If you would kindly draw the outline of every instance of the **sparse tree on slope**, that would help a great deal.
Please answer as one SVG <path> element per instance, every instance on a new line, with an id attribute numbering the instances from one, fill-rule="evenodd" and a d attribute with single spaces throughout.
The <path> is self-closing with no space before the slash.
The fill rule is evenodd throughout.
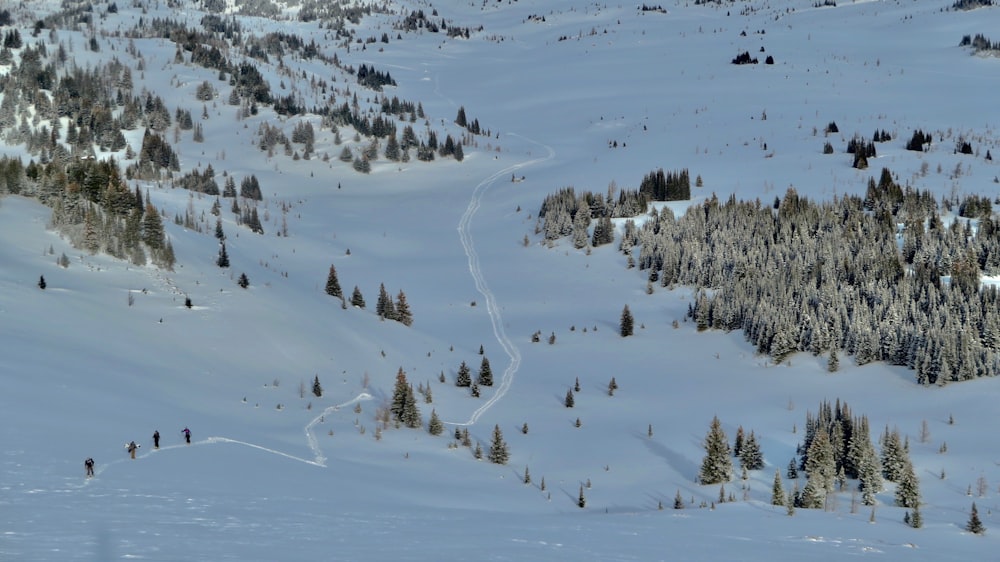
<path id="1" fill-rule="evenodd" d="M 335 266 L 331 264 L 328 275 L 325 290 L 328 295 L 338 298 L 343 298 L 342 290 L 336 272 Z"/>
<path id="2" fill-rule="evenodd" d="M 704 485 L 725 483 L 731 480 L 733 473 L 730 445 L 717 416 L 714 416 L 709 431 L 704 442 L 705 454 L 699 475 L 699 482 Z"/>
<path id="3" fill-rule="evenodd" d="M 975 502 L 973 502 L 971 508 L 970 516 L 966 525 L 966 531 L 979 535 L 984 534 L 986 530 L 979 517 L 977 508 Z"/>
<path id="4" fill-rule="evenodd" d="M 620 320 L 620 335 L 623 337 L 628 337 L 633 335 L 634 331 L 634 319 L 627 304 L 626 304 L 623 309 Z"/>
<path id="5" fill-rule="evenodd" d="M 487 459 L 494 464 L 506 464 L 509 459 L 509 453 L 508 446 L 503 437 L 502 432 L 498 425 L 495 425 L 492 436 L 491 444 Z"/>
<path id="6" fill-rule="evenodd" d="M 764 467 L 764 463 L 762 453 L 757 439 L 752 429 L 749 436 L 744 442 L 741 448 L 739 457 L 741 466 L 749 470 L 759 470 Z"/>
<path id="7" fill-rule="evenodd" d="M 477 382 L 480 385 L 489 387 L 493 385 L 493 376 L 488 358 L 484 356 L 482 360 Z"/>
<path id="8" fill-rule="evenodd" d="M 461 387 L 470 387 L 472 383 L 471 376 L 471 370 L 468 366 L 464 360 L 458 369 L 456 381 L 456 386 Z"/>
<path id="9" fill-rule="evenodd" d="M 786 498 L 781 477 L 780 470 L 776 469 L 772 489 L 772 493 L 771 504 L 777 506 L 785 506 L 786 502 Z"/>

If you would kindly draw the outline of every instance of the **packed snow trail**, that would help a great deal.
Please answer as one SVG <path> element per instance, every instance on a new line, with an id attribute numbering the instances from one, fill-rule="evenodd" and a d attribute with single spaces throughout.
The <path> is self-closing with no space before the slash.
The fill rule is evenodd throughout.
<path id="1" fill-rule="evenodd" d="M 304 458 L 249 442 L 218 436 L 213 436 L 187 444 L 179 444 L 162 446 L 158 449 L 152 449 L 144 453 L 137 454 L 136 460 L 138 460 L 163 451 L 191 446 L 197 446 L 227 443 L 245 446 L 307 464 L 326 468 L 327 457 L 324 455 L 314 432 L 314 428 L 325 420 L 326 416 L 343 408 L 362 401 L 371 400 L 372 396 L 366 392 L 363 392 L 356 397 L 343 403 L 327 407 L 307 424 L 304 429 L 308 446 L 313 454 L 313 459 Z M 96 469 L 94 478 L 99 476 L 110 467 L 125 462 L 134 462 L 127 457 L 100 464 Z M 84 485 L 88 484 L 93 478 L 89 478 L 84 481 Z"/>
<path id="2" fill-rule="evenodd" d="M 501 177 L 506 177 L 518 169 L 554 158 L 555 152 L 550 146 L 524 139 L 544 148 L 548 152 L 546 156 L 526 161 L 503 169 L 486 178 L 476 186 L 469 203 L 459 222 L 458 229 L 460 240 L 468 259 L 470 273 L 474 280 L 477 291 L 483 296 L 495 336 L 510 360 L 493 395 L 481 406 L 472 413 L 466 422 L 446 422 L 454 425 L 472 425 L 506 394 L 520 365 L 521 359 L 520 351 L 506 334 L 501 313 L 494 294 L 490 289 L 483 275 L 475 245 L 470 230 L 472 220 L 481 205 L 483 196 Z"/>

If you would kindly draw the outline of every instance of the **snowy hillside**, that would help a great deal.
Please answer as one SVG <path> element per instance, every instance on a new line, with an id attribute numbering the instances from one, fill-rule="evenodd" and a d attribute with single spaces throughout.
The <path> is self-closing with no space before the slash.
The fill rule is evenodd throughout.
<path id="1" fill-rule="evenodd" d="M 678 214 L 714 195 L 770 203 L 791 188 L 815 201 L 865 193 L 869 180 L 887 167 L 901 183 L 942 196 L 997 195 L 995 92 L 1000 84 L 996 53 L 958 46 L 963 37 L 997 30 L 997 7 L 957 12 L 950 1 L 814 3 L 791 1 L 712 3 L 668 2 L 646 11 L 634 5 L 527 0 L 440 5 L 394 0 L 336 28 L 295 18 L 312 3 L 283 5 L 270 20 L 245 14 L 267 2 L 229 2 L 219 20 L 240 23 L 243 40 L 281 31 L 317 43 L 323 58 L 289 49 L 264 61 L 225 51 L 256 68 L 275 94 L 310 110 L 279 115 L 270 103 L 229 102 L 233 85 L 168 37 L 129 35 L 159 19 L 199 28 L 210 2 L 94 3 L 88 24 L 32 29 L 37 21 L 73 7 L 50 1 L 3 7 L 23 41 L 0 66 L 1 156 L 37 162 L 29 142 L 11 134 L 52 125 L 24 94 L 9 102 L 27 48 L 68 56 L 64 69 L 97 69 L 116 59 L 131 72 L 133 95 L 162 98 L 172 119 L 185 109 L 195 117 L 192 130 L 172 124 L 161 131 L 180 165 L 172 179 L 212 166 L 220 190 L 227 179 L 259 178 L 261 201 L 222 197 L 219 217 L 230 267 L 220 268 L 213 195 L 185 189 L 168 178 L 123 180 L 158 210 L 176 260 L 172 270 L 88 252 L 54 229 L 42 186 L 0 197 L 0 560 L 761 560 L 855 556 L 939 560 L 990 560 L 1000 533 L 1000 454 L 994 449 L 998 380 L 986 378 L 938 387 L 917 385 L 912 370 L 875 363 L 859 367 L 847 356 L 829 373 L 826 356 L 798 353 L 777 365 L 736 332 L 698 331 L 687 315 L 695 291 L 689 287 L 647 289 L 647 278 L 612 244 L 578 251 L 566 237 L 548 245 L 537 229 L 541 201 L 556 190 L 634 189 L 652 169 L 688 170 L 702 180 L 688 200 L 654 204 Z M 825 510 L 771 506 L 776 470 L 787 493 L 806 482 L 786 477 L 811 415 L 837 399 L 870 420 L 873 441 L 888 427 L 905 436 L 920 488 L 922 528 L 908 527 L 888 481 L 872 507 L 861 505 L 854 478 L 829 496 Z M 394 123 L 415 128 L 420 141 L 456 139 L 465 157 L 361 158 L 372 138 L 343 123 L 336 133 L 312 108 L 356 104 L 358 115 L 374 117 L 383 95 L 420 105 L 420 119 L 404 110 Z M 731 441 L 741 427 L 759 437 L 765 466 L 722 485 L 699 485 L 705 438 L 715 415 Z M 420 428 L 384 423 L 400 370 L 417 392 Z M 92 157 L 138 168 L 145 126 L 123 132 L 132 156 L 94 142 Z M 854 169 L 846 143 L 883 129 L 892 135 L 864 170 Z M 379 318 L 375 308 L 381 285 L 393 300 L 404 292 L 413 325 Z M 463 361 L 476 378 L 485 356 L 495 379 L 476 396 L 454 382 Z M 306 121 L 316 129 L 313 153 L 298 141 L 260 148 L 269 127 L 291 138 Z M 364 64 L 393 77 L 380 93 L 358 84 L 356 70 Z M 500 429 L 511 454 L 506 465 L 487 461 L 495 427 Z M 229 209 L 236 200 L 259 213 L 262 235 Z M 906 142 L 917 128 L 934 135 L 928 151 L 906 150 Z M 621 338 L 618 323 L 626 304 L 636 319 L 634 336 Z M 987 531 L 981 536 L 965 531 L 973 501 Z M 332 264 L 346 302 L 325 292 Z M 454 122 L 460 109 L 483 128 L 478 135 Z M 421 9 L 427 16 L 415 30 L 400 21 Z M 445 425 L 441 436 L 427 432 L 433 411 Z M 354 287 L 364 295 L 365 308 L 349 305 Z M 85 478 L 83 460 L 96 460 L 96 477 Z M 141 446 L 132 461 L 122 445 L 134 440 Z M 760 64 L 731 64 L 744 51 Z M 77 125 L 62 116 L 60 134 Z M 214 93 L 197 99 L 206 81 Z"/>

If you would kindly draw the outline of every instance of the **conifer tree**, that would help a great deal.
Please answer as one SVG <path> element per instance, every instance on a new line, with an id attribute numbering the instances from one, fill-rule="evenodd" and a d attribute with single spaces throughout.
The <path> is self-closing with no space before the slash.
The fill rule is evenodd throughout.
<path id="1" fill-rule="evenodd" d="M 326 294 L 338 298 L 343 298 L 342 290 L 338 279 L 336 270 L 334 265 L 331 263 L 328 274 L 325 290 Z"/>
<path id="2" fill-rule="evenodd" d="M 495 464 L 506 464 L 509 459 L 509 451 L 508 446 L 504 439 L 499 425 L 495 425 L 492 435 L 491 444 L 488 457 L 489 461 Z"/>
<path id="3" fill-rule="evenodd" d="M 784 506 L 786 503 L 786 498 L 781 477 L 780 470 L 776 469 L 772 489 L 772 493 L 771 504 L 777 506 Z"/>
<path id="4" fill-rule="evenodd" d="M 761 470 L 764 466 L 763 458 L 758 441 L 752 429 L 749 436 L 744 442 L 740 452 L 740 465 L 749 470 Z"/>
<path id="5" fill-rule="evenodd" d="M 685 506 L 684 501 L 678 488 L 674 500 L 673 508 L 676 510 L 683 509 Z"/>
<path id="6" fill-rule="evenodd" d="M 745 432 L 743 426 L 739 425 L 734 439 L 733 450 L 733 455 L 738 458 L 741 457 L 742 451 L 743 446 L 745 438 Z"/>
<path id="7" fill-rule="evenodd" d="M 244 289 L 248 288 L 250 283 L 247 276 L 244 272 L 240 274 L 237 282 L 238 286 Z"/>
<path id="8" fill-rule="evenodd" d="M 411 326 L 413 322 L 413 317 L 404 293 L 401 289 L 397 296 L 395 307 L 395 315 L 394 319 L 407 326 Z"/>
<path id="9" fill-rule="evenodd" d="M 620 335 L 623 337 L 628 337 L 633 335 L 634 331 L 634 319 L 627 304 L 626 304 L 623 309 L 620 320 Z"/>
<path id="10" fill-rule="evenodd" d="M 376 309 L 376 313 L 380 318 L 392 320 L 396 318 L 396 314 L 395 307 L 391 298 L 385 288 L 384 284 L 380 284 L 379 294 Z"/>
<path id="11" fill-rule="evenodd" d="M 392 401 L 390 407 L 390 411 L 395 421 L 399 422 L 408 427 L 412 428 L 419 427 L 421 423 L 419 411 L 412 386 L 407 381 L 405 373 L 400 366 L 397 374 Z"/>
<path id="12" fill-rule="evenodd" d="M 531 478 L 528 466 L 525 466 L 525 469 L 524 474 L 522 480 L 524 484 L 530 484 L 531 482 Z"/>
<path id="13" fill-rule="evenodd" d="M 407 390 L 406 403 L 402 418 L 403 424 L 410 428 L 416 428 L 421 426 L 422 422 L 414 392 L 412 385 L 408 385 Z"/>
<path id="14" fill-rule="evenodd" d="M 316 375 L 313 382 L 312 389 L 313 394 L 317 397 L 321 397 L 323 393 L 323 390 L 317 375 Z"/>
<path id="15" fill-rule="evenodd" d="M 979 517 L 977 508 L 974 501 L 972 504 L 969 518 L 965 528 L 969 532 L 979 535 L 984 534 L 986 530 Z"/>
<path id="16" fill-rule="evenodd" d="M 493 377 L 489 361 L 487 357 L 483 356 L 477 382 L 480 385 L 489 387 L 493 385 Z"/>
<path id="17" fill-rule="evenodd" d="M 585 508 L 586 504 L 586 498 L 585 498 L 583 485 L 580 485 L 578 498 L 577 503 L 578 507 Z"/>
<path id="18" fill-rule="evenodd" d="M 564 400 L 564 404 L 566 408 L 572 408 L 575 404 L 575 400 L 572 389 L 568 389 Z"/>
<path id="19" fill-rule="evenodd" d="M 920 502 L 919 481 L 914 470 L 912 463 L 907 461 L 901 472 L 897 481 L 897 486 L 895 492 L 895 501 L 898 506 L 908 508 L 917 508 Z"/>
<path id="20" fill-rule="evenodd" d="M 216 263 L 220 268 L 228 268 L 230 265 L 228 254 L 226 250 L 226 246 L 223 241 L 220 246 L 219 253 Z"/>
<path id="21" fill-rule="evenodd" d="M 432 411 L 429 422 L 428 427 L 428 432 L 432 435 L 436 436 L 441 434 L 444 430 L 444 426 L 440 419 L 436 413 L 436 410 L 432 409 Z"/>
<path id="22" fill-rule="evenodd" d="M 38 287 L 43 290 L 47 287 L 47 284 L 45 279 L 43 275 L 39 279 L 38 283 Z"/>
<path id="23" fill-rule="evenodd" d="M 352 306 L 364 309 L 366 305 L 365 301 L 361 292 L 357 285 L 355 285 L 352 293 L 351 300 L 351 304 Z"/>
<path id="24" fill-rule="evenodd" d="M 733 469 L 730 446 L 717 416 L 714 416 L 704 442 L 705 454 L 699 474 L 699 482 L 704 485 L 721 483 L 730 481 L 733 475 Z"/>
<path id="25" fill-rule="evenodd" d="M 456 381 L 456 386 L 461 387 L 470 387 L 472 383 L 471 376 L 471 370 L 463 360 L 458 370 Z"/>

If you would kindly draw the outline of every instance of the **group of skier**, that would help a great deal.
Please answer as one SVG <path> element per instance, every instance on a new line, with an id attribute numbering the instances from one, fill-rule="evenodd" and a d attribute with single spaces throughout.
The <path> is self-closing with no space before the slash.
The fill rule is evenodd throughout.
<path id="1" fill-rule="evenodd" d="M 135 459 L 137 450 L 142 446 L 133 441 L 131 441 L 124 446 L 126 450 L 129 454 L 131 459 Z M 87 458 L 84 463 L 87 477 L 93 477 L 95 474 L 94 468 L 95 462 L 93 458 Z M 184 436 L 186 444 L 190 445 L 191 441 L 191 432 L 186 426 L 181 432 Z M 160 443 L 160 435 L 157 429 L 153 434 L 154 449 L 159 449 Z"/>

